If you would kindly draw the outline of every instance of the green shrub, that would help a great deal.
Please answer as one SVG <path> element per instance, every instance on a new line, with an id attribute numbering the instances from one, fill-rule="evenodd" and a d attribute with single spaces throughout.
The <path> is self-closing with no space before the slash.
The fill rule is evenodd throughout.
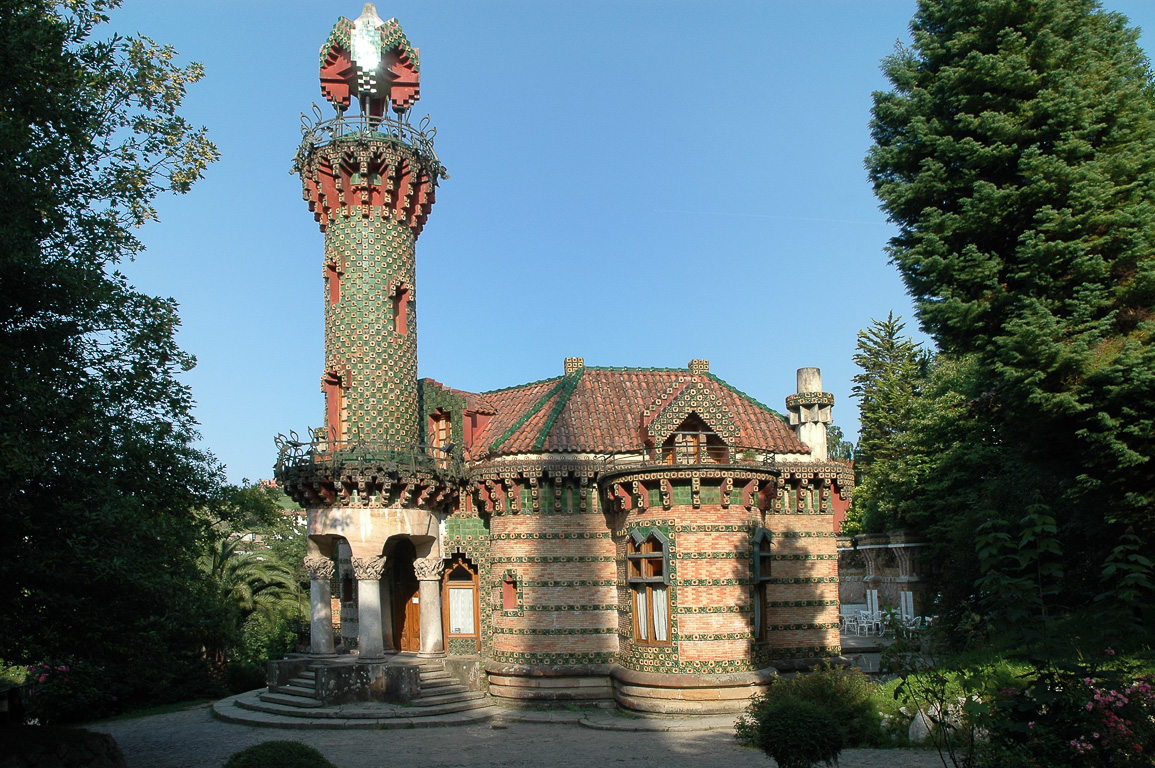
<path id="1" fill-rule="evenodd" d="M 758 736 L 760 725 L 768 718 L 765 709 L 775 707 L 780 699 L 798 700 L 815 705 L 833 716 L 840 743 L 850 747 L 878 746 L 884 742 L 880 711 L 885 705 L 879 702 L 879 687 L 856 669 L 827 667 L 806 675 L 775 680 L 765 695 L 753 697 L 745 713 L 735 724 L 737 737 L 745 743 L 763 748 Z"/>
<path id="2" fill-rule="evenodd" d="M 287 741 L 270 741 L 251 746 L 231 755 L 222 768 L 337 768 L 319 752 L 313 748 L 298 742 Z"/>
<path id="3" fill-rule="evenodd" d="M 55 766 L 124 765 L 124 758 L 115 740 L 111 735 L 70 727 L 10 724 L 0 723 L 0 755 L 9 755 L 0 759 L 0 764 L 7 766 Z"/>
<path id="4" fill-rule="evenodd" d="M 110 682 L 104 669 L 80 660 L 70 659 L 45 662 L 28 667 L 22 699 L 27 719 L 42 725 L 53 725 L 86 721 L 106 716 L 116 711 L 118 698 L 110 692 Z"/>
<path id="5" fill-rule="evenodd" d="M 844 744 L 835 716 L 817 704 L 788 696 L 779 696 L 762 710 L 764 716 L 758 726 L 758 740 L 763 751 L 776 762 L 779 768 L 811 768 L 821 762 L 830 767 L 836 760 Z"/>
<path id="6" fill-rule="evenodd" d="M 243 662 L 229 662 L 225 669 L 226 683 L 230 693 L 237 694 L 265 687 L 267 683 L 267 675 L 265 665 L 257 663 Z"/>

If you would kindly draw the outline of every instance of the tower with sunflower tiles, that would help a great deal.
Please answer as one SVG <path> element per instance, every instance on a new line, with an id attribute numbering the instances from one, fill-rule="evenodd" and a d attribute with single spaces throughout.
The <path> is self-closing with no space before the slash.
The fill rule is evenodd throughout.
<path id="1" fill-rule="evenodd" d="M 433 204 L 437 182 L 445 175 L 425 131 L 408 123 L 408 112 L 419 97 L 419 58 L 395 19 L 382 21 L 371 4 L 356 20 L 341 18 L 320 50 L 321 92 L 337 111 L 335 118 L 310 127 L 293 166 L 303 181 L 303 195 L 325 236 L 323 271 L 325 318 L 325 357 L 320 379 L 325 398 L 324 426 L 317 437 L 336 449 L 359 444 L 410 449 L 421 441 L 418 407 L 415 265 L 415 244 Z"/>

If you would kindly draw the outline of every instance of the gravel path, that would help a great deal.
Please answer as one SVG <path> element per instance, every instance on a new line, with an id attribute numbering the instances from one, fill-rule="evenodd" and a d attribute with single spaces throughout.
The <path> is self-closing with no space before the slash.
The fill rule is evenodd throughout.
<path id="1" fill-rule="evenodd" d="M 336 731 L 268 729 L 229 724 L 214 720 L 207 705 L 190 710 L 87 726 L 92 730 L 113 734 L 126 757 L 128 768 L 219 768 L 229 755 L 247 746 L 267 740 L 293 739 L 315 747 L 340 768 L 431 768 L 509 766 L 515 768 L 589 768 L 593 766 L 661 766 L 667 768 L 772 768 L 773 763 L 758 751 L 738 746 L 729 731 L 667 732 L 622 732 L 593 730 L 574 724 L 542 724 L 521 722 L 493 725 L 387 731 Z M 902 750 L 845 750 L 840 757 L 839 768 L 936 768 L 943 765 L 934 751 Z"/>

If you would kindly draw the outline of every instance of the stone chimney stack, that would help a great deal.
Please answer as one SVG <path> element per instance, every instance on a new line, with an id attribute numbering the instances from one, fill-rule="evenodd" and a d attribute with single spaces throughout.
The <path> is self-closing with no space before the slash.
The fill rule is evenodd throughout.
<path id="1" fill-rule="evenodd" d="M 812 459 L 824 461 L 828 459 L 826 424 L 832 423 L 833 395 L 822 391 L 822 386 L 820 369 L 815 367 L 797 369 L 797 393 L 786 398 L 786 404 L 789 415 L 789 421 L 800 440 L 810 447 Z"/>

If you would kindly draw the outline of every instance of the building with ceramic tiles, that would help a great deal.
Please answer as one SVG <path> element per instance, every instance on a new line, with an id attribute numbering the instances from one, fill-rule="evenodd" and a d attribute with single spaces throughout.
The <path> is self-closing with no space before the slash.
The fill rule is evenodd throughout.
<path id="1" fill-rule="evenodd" d="M 323 660 L 353 648 L 364 679 L 383 680 L 404 654 L 450 659 L 492 697 L 509 703 L 596 702 L 655 712 L 735 712 L 774 675 L 839 655 L 836 518 L 847 506 L 852 480 L 849 466 L 826 459 L 826 431 L 833 403 L 815 368 L 801 368 L 783 416 L 713 374 L 704 359 L 680 369 L 587 367 L 581 357 L 567 358 L 553 378 L 489 392 L 470 392 L 417 376 L 417 299 L 415 245 L 446 175 L 425 128 L 408 123 L 407 113 L 419 96 L 419 56 L 395 20 L 382 21 L 370 4 L 358 20 L 340 19 L 320 52 L 321 89 L 337 116 L 308 126 L 294 166 L 325 240 L 322 270 L 325 309 L 324 426 L 304 439 L 281 439 L 277 475 L 287 493 L 307 509 L 312 608 L 312 659 Z M 340 631 L 334 640 L 332 605 L 340 606 Z"/>

